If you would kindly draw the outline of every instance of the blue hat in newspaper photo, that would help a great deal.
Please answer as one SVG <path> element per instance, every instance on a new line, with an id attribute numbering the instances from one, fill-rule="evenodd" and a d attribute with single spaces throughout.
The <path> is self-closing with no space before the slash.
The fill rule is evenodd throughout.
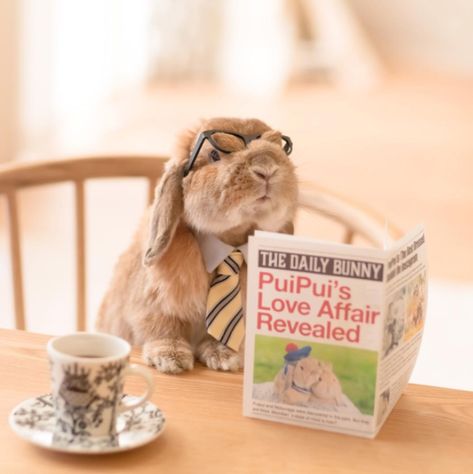
<path id="1" fill-rule="evenodd" d="M 306 357 L 308 357 L 312 349 L 310 346 L 306 346 L 299 348 L 295 343 L 288 343 L 285 349 L 286 351 L 284 358 L 287 363 L 294 363 Z"/>

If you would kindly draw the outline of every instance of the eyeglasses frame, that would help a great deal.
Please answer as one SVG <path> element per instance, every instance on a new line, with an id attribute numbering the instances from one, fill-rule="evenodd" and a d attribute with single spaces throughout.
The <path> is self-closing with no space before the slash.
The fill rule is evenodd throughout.
<path id="1" fill-rule="evenodd" d="M 236 137 L 240 139 L 245 143 L 245 148 L 253 140 L 261 138 L 261 134 L 249 135 L 242 135 L 235 132 L 231 132 L 223 130 L 213 129 L 211 130 L 207 130 L 200 133 L 197 141 L 189 157 L 189 159 L 184 169 L 184 178 L 190 172 L 206 139 L 214 148 L 222 153 L 228 154 L 233 153 L 223 149 L 212 139 L 212 135 L 216 133 L 225 133 Z M 283 149 L 287 155 L 290 155 L 293 149 L 293 143 L 289 136 L 281 135 L 281 137 L 285 142 Z"/>

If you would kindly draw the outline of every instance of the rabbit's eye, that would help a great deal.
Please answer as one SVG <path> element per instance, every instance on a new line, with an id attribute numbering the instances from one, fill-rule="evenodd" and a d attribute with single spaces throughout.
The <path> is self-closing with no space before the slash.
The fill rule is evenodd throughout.
<path id="1" fill-rule="evenodd" d="M 213 162 L 218 161 L 220 160 L 220 156 L 217 150 L 213 149 L 209 152 L 209 157 Z"/>

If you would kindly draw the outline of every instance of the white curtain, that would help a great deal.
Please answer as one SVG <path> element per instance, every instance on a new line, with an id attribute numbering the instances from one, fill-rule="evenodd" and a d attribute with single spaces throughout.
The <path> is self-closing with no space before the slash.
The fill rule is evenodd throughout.
<path id="1" fill-rule="evenodd" d="M 19 72 L 18 56 L 19 50 L 19 6 L 15 0 L 2 0 L 0 3 L 0 162 L 3 161 L 14 159 L 17 153 L 19 126 L 19 92 L 18 88 Z"/>
<path id="2" fill-rule="evenodd" d="M 77 146 L 87 145 L 87 140 L 92 142 L 106 122 L 101 115 L 102 106 L 122 91 L 141 85 L 147 78 L 149 47 L 149 25 L 152 0 L 77 0 L 22 0 L 21 17 L 21 38 L 20 73 L 21 77 L 20 96 L 21 135 L 26 149 L 41 150 L 45 153 L 57 150 L 67 152 Z"/>

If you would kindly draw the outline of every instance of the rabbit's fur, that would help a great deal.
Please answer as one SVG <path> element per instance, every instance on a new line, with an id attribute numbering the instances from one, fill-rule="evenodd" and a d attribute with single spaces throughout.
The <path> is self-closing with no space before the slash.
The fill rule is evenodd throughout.
<path id="1" fill-rule="evenodd" d="M 297 196 L 297 182 L 293 165 L 281 147 L 281 134 L 257 119 L 230 119 L 221 118 L 202 121 L 197 127 L 182 134 L 176 148 L 156 189 L 154 202 L 143 218 L 132 243 L 118 261 L 111 284 L 99 310 L 97 329 L 113 333 L 143 347 L 143 356 L 146 362 L 163 372 L 176 373 L 193 368 L 194 355 L 204 364 L 214 369 L 237 370 L 242 364 L 240 355 L 206 334 L 205 327 L 206 301 L 210 282 L 215 275 L 207 273 L 196 236 L 197 232 L 211 234 L 227 244 L 235 247 L 244 244 L 255 229 L 292 233 Z M 232 131 L 245 135 L 261 134 L 261 138 L 251 142 L 246 149 L 229 154 L 220 154 L 220 161 L 210 161 L 211 145 L 206 141 L 190 173 L 184 178 L 183 169 L 200 132 L 211 129 Z M 242 302 L 245 300 L 246 264 L 241 271 Z"/>
<path id="2" fill-rule="evenodd" d="M 303 405 L 307 403 L 311 396 L 312 387 L 320 381 L 322 372 L 323 363 L 313 357 L 307 357 L 298 361 L 294 364 L 290 364 L 282 368 L 277 375 L 274 382 L 274 387 L 280 401 L 284 403 Z"/>
<path id="3" fill-rule="evenodd" d="M 329 405 L 335 406 L 339 406 L 343 404 L 343 393 L 341 385 L 337 377 L 333 371 L 332 365 L 329 363 L 322 363 L 322 368 L 318 382 L 312 385 L 311 392 L 311 401 L 315 401 Z"/>
<path id="4" fill-rule="evenodd" d="M 333 370 L 331 363 L 320 361 L 313 357 L 308 357 L 300 360 L 293 364 L 289 364 L 281 369 L 276 376 L 274 380 L 274 390 L 279 401 L 283 403 L 309 406 L 316 405 L 339 406 L 343 404 L 343 393 L 341 385 Z"/>

